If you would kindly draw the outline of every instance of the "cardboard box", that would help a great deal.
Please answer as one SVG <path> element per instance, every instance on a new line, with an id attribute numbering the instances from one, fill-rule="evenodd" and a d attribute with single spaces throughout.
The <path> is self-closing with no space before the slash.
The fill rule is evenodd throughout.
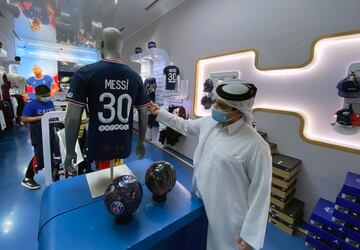
<path id="1" fill-rule="evenodd" d="M 271 191 L 275 195 L 285 199 L 291 195 L 291 193 L 295 191 L 296 189 L 296 181 L 292 186 L 287 189 L 282 188 L 274 184 L 272 184 Z"/>
<path id="2" fill-rule="evenodd" d="M 275 174 L 273 174 L 272 177 L 272 183 L 282 188 L 287 189 L 289 188 L 297 181 L 296 176 L 294 176 L 290 179 L 284 178 Z"/>
<path id="3" fill-rule="evenodd" d="M 281 222 L 276 218 L 270 215 L 269 216 L 269 222 L 270 222 L 280 229 L 286 233 L 290 235 L 293 235 L 295 231 L 295 227 L 294 226 L 290 227 L 286 224 Z"/>
<path id="4" fill-rule="evenodd" d="M 293 197 L 295 193 L 295 189 L 286 199 L 284 199 L 280 197 L 273 194 L 271 194 L 271 203 L 280 208 L 283 209 L 289 204 Z"/>
<path id="5" fill-rule="evenodd" d="M 295 198 L 293 198 L 289 204 L 288 205 L 288 206 L 283 209 L 280 208 L 273 204 L 272 203 L 270 207 L 270 211 L 273 215 L 274 214 L 286 222 L 290 224 L 295 224 L 297 220 L 302 219 L 303 212 L 304 206 L 304 202 L 301 201 Z"/>
<path id="6" fill-rule="evenodd" d="M 312 213 L 310 217 L 310 224 L 332 234 L 337 237 L 343 239 L 345 239 L 345 231 L 343 226 L 339 225 L 332 220 L 334 209 L 335 204 L 333 202 L 320 198 Z"/>
<path id="7" fill-rule="evenodd" d="M 272 156 L 273 170 L 273 174 L 288 179 L 290 179 L 298 173 L 300 167 L 301 161 L 301 160 L 288 156 L 281 154 L 275 154 Z"/>
<path id="8" fill-rule="evenodd" d="M 339 238 L 332 234 L 320 228 L 314 226 L 309 223 L 307 223 L 305 227 L 306 231 L 306 235 L 307 235 L 323 243 L 327 246 L 331 247 L 333 249 L 342 249 L 343 239 Z"/>
<path id="9" fill-rule="evenodd" d="M 343 193 L 351 195 L 355 197 L 360 198 L 360 174 L 352 173 L 353 172 L 348 172 L 342 189 Z"/>

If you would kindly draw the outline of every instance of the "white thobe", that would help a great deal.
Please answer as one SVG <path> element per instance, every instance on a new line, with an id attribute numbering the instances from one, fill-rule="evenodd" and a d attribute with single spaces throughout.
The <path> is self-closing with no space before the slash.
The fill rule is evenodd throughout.
<path id="1" fill-rule="evenodd" d="M 185 120 L 169 113 L 161 108 L 156 120 L 176 130 L 184 135 L 199 136 L 199 142 L 193 156 L 194 167 L 193 180 L 193 192 L 203 201 L 208 220 L 207 250 L 231 250 L 238 249 L 236 242 L 236 237 L 240 232 L 240 237 L 255 249 L 262 249 L 264 241 L 270 200 L 272 168 L 272 160 L 269 145 L 251 126 L 242 119 L 224 128 L 210 117 L 193 120 Z"/>

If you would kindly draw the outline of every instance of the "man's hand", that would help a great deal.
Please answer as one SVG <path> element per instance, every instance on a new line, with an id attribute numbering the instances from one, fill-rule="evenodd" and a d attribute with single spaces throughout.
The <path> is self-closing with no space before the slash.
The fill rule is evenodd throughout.
<path id="1" fill-rule="evenodd" d="M 141 143 L 137 145 L 137 151 L 136 149 L 137 157 L 140 160 L 144 158 L 146 151 L 145 143 Z"/>
<path id="2" fill-rule="evenodd" d="M 147 108 L 148 111 L 153 115 L 158 115 L 158 114 L 160 110 L 160 106 L 154 103 L 151 103 Z"/>
<path id="3" fill-rule="evenodd" d="M 253 248 L 240 237 L 240 234 L 237 234 L 236 236 L 236 240 L 238 247 L 239 250 L 252 250 Z"/>
<path id="4" fill-rule="evenodd" d="M 78 155 L 74 152 L 71 153 L 67 153 L 66 156 L 64 163 L 64 167 L 67 172 L 71 175 L 76 175 L 77 171 L 75 167 L 74 169 L 73 162 L 76 162 L 77 156 Z"/>

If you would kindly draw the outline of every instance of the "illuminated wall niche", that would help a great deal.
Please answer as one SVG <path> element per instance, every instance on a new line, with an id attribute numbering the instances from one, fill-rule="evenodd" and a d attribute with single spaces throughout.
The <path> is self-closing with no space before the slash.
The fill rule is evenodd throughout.
<path id="1" fill-rule="evenodd" d="M 345 130 L 341 128 L 335 129 L 329 124 L 334 121 L 333 114 L 343 106 L 344 99 L 337 95 L 337 83 L 347 75 L 348 69 L 351 64 L 360 62 L 360 31 L 352 32 L 340 33 L 320 38 L 313 42 L 309 58 L 304 64 L 281 67 L 275 67 L 263 68 L 258 65 L 258 52 L 254 49 L 247 50 L 203 58 L 198 60 L 196 66 L 196 80 L 194 104 L 194 115 L 200 117 L 210 115 L 210 111 L 203 108 L 200 102 L 203 95 L 203 84 L 211 72 L 239 71 L 242 79 L 254 82 L 258 88 L 258 92 L 255 103 L 255 111 L 273 112 L 297 116 L 301 122 L 300 134 L 303 139 L 311 143 L 346 151 L 360 154 L 360 134 L 359 129 Z"/>

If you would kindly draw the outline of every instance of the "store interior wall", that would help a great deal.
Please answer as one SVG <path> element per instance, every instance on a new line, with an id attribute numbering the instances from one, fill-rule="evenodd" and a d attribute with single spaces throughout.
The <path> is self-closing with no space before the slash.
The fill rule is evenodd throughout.
<path id="1" fill-rule="evenodd" d="M 5 11 L 4 11 L 0 13 L 2 13 L 4 17 L 0 16 L 0 40 L 3 44 L 3 48 L 7 51 L 9 60 L 10 59 L 14 59 L 15 53 L 15 37 L 13 33 L 14 22 L 14 18 L 9 12 Z"/>
<path id="2" fill-rule="evenodd" d="M 195 67 L 197 59 L 211 55 L 252 48 L 259 50 L 259 63 L 261 67 L 301 64 L 308 58 L 311 43 L 319 36 L 333 33 L 356 30 L 360 28 L 360 20 L 358 16 L 360 5 L 357 0 L 342 1 L 330 0 L 313 1 L 309 0 L 300 1 L 264 0 L 225 0 L 221 1 L 211 0 L 199 0 L 195 1 L 187 1 L 125 40 L 122 55 L 124 60 L 128 61 L 136 46 L 145 48 L 148 41 L 153 40 L 157 42 L 158 47 L 168 51 L 172 61 L 181 69 L 181 78 L 190 80 L 190 93 L 189 106 L 192 107 L 194 93 Z M 313 146 L 307 143 L 297 143 L 288 148 L 284 146 L 285 138 L 294 136 L 300 140 L 298 129 L 293 130 L 287 129 L 270 119 L 273 115 L 265 114 L 257 114 L 256 118 L 265 131 L 269 131 L 270 138 L 281 145 L 279 152 L 303 159 L 303 174 L 298 178 L 308 178 L 299 182 L 297 190 L 298 194 L 306 203 L 306 215 L 312 210 L 318 198 L 323 197 L 334 200 L 343 182 L 346 172 L 350 170 L 354 171 L 358 170 L 359 155 Z M 189 137 L 183 137 L 175 149 L 181 153 L 191 158 L 197 143 L 197 138 Z M 130 65 L 139 71 L 139 65 L 127 61 Z M 293 121 L 293 126 L 299 126 L 299 122 Z"/>

